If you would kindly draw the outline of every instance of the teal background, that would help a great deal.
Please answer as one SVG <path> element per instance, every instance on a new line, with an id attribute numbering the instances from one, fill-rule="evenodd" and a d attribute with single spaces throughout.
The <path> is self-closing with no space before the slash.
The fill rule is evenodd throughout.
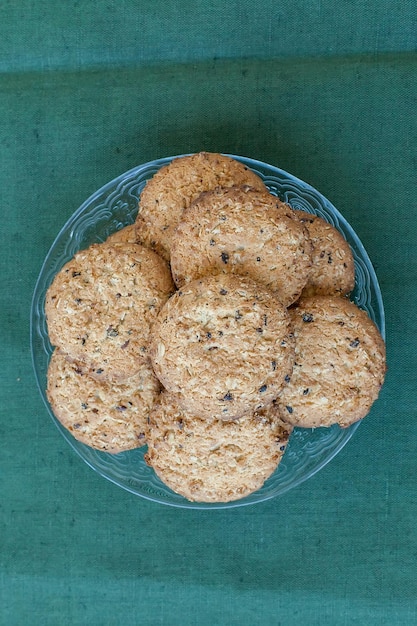
<path id="1" fill-rule="evenodd" d="M 254 3 L 240 2 L 97 0 L 61 3 L 0 1 L 0 96 L 1 326 L 2 330 L 0 404 L 0 623 L 7 625 L 261 625 L 410 626 L 417 623 L 417 415 L 416 402 L 417 218 L 416 193 L 417 96 L 416 3 L 405 3 L 311 0 Z M 170 508 L 139 499 L 98 476 L 73 453 L 48 417 L 36 387 L 29 349 L 30 301 L 42 261 L 61 226 L 86 198 L 105 183 L 138 164 L 155 158 L 202 149 L 229 152 L 268 161 L 314 185 L 338 207 L 359 235 L 375 265 L 386 307 L 389 372 L 381 396 L 351 441 L 335 459 L 312 479 L 280 498 L 250 507 L 208 512 Z"/>

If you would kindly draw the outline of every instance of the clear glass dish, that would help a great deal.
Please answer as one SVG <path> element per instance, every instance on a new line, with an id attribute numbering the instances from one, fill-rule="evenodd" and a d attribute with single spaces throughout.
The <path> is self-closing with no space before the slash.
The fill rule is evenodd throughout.
<path id="1" fill-rule="evenodd" d="M 175 157 L 167 157 L 135 167 L 107 184 L 86 200 L 61 229 L 45 258 L 34 292 L 31 311 L 31 348 L 34 371 L 39 389 L 47 411 L 62 435 L 77 454 L 93 469 L 105 478 L 132 493 L 152 501 L 176 507 L 203 509 L 215 509 L 237 507 L 256 503 L 281 495 L 310 478 L 330 461 L 347 443 L 359 427 L 359 422 L 344 430 L 338 427 L 294 430 L 283 459 L 276 471 L 256 493 L 235 502 L 210 504 L 190 502 L 164 485 L 144 460 L 145 447 L 116 455 L 95 450 L 77 441 L 56 419 L 46 398 L 47 370 L 52 348 L 48 337 L 44 309 L 45 294 L 55 275 L 77 251 L 95 242 L 102 242 L 113 232 L 135 221 L 140 193 L 148 179 L 162 166 L 170 162 Z M 335 226 L 345 237 L 352 247 L 355 261 L 356 277 L 355 288 L 351 297 L 356 304 L 367 311 L 385 337 L 384 309 L 380 290 L 374 269 L 364 247 L 352 228 L 334 206 L 314 188 L 286 172 L 270 165 L 244 157 L 230 155 L 244 163 L 261 177 L 272 193 L 293 207 L 319 215 Z"/>

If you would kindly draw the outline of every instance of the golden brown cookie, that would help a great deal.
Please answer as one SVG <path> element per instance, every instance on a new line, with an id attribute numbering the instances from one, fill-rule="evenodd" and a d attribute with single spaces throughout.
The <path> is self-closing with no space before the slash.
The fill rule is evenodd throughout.
<path id="1" fill-rule="evenodd" d="M 171 240 L 171 267 L 175 283 L 179 287 L 197 278 L 218 272 L 233 273 L 248 276 L 276 294 L 286 307 L 298 299 L 307 281 L 311 268 L 311 257 L 312 247 L 309 236 L 300 219 L 290 207 L 268 192 L 256 190 L 247 186 L 222 188 L 203 193 L 185 210 Z"/>
<path id="2" fill-rule="evenodd" d="M 166 389 L 178 394 L 178 400 L 184 409 L 198 416 L 210 418 L 234 419 L 268 404 L 277 396 L 292 370 L 294 351 L 294 345 L 289 317 L 286 309 L 275 296 L 250 279 L 230 274 L 222 274 L 199 279 L 188 284 L 172 296 L 162 308 L 153 327 L 150 354 L 155 372 Z"/>
<path id="3" fill-rule="evenodd" d="M 148 181 L 140 196 L 137 222 L 140 232 L 141 240 L 162 255 L 165 259 L 169 261 L 172 232 L 180 220 L 182 212 L 201 192 L 221 187 L 228 187 L 236 185 L 249 185 L 258 189 L 266 189 L 265 185 L 257 175 L 240 162 L 224 155 L 206 152 L 201 152 L 196 154 L 176 158 L 167 165 L 163 167 Z"/>
<path id="4" fill-rule="evenodd" d="M 307 229 L 313 245 L 312 260 L 312 266 L 307 283 L 302 292 L 302 297 L 317 295 L 346 295 L 353 290 L 355 282 L 355 273 L 353 253 L 349 244 L 338 230 L 321 217 L 298 210 L 294 212 Z"/>
<path id="5" fill-rule="evenodd" d="M 136 224 L 129 224 L 111 234 L 106 240 L 106 244 L 125 243 L 133 243 L 140 244 L 141 242 L 138 236 Z"/>
<path id="6" fill-rule="evenodd" d="M 64 427 L 78 440 L 91 447 L 108 452 L 115 453 L 136 448 L 146 444 L 145 435 L 149 413 L 160 392 L 160 384 L 154 374 L 149 361 L 143 360 L 140 370 L 132 377 L 121 383 L 98 381 L 91 377 L 83 364 L 70 361 L 64 353 L 54 350 L 48 369 L 48 379 L 47 396 L 54 414 Z"/>
<path id="7" fill-rule="evenodd" d="M 205 420 L 184 411 L 169 393 L 163 392 L 151 413 L 148 435 L 148 451 L 145 458 L 166 485 L 189 500 L 203 502 L 227 502 L 242 498 L 258 490 L 277 467 L 283 455 L 292 429 L 291 425 L 280 420 L 274 405 L 233 421 L 213 420 Z"/>
<path id="8" fill-rule="evenodd" d="M 150 328 L 160 309 L 174 289 L 170 272 L 166 262 L 152 251 L 137 244 L 112 244 L 93 244 L 87 249 L 79 252 L 58 272 L 47 292 L 45 305 L 50 341 L 75 359 L 87 363 L 96 378 L 118 380 L 137 374 L 147 356 Z"/>
<path id="9" fill-rule="evenodd" d="M 366 313 L 346 298 L 327 296 L 315 296 L 303 300 L 290 311 L 296 343 L 294 368 L 290 380 L 277 400 L 282 418 L 296 426 L 307 427 L 329 426 L 336 424 L 346 427 L 366 416 L 377 397 L 383 383 L 386 369 L 385 352 L 385 344 L 376 326 Z"/>

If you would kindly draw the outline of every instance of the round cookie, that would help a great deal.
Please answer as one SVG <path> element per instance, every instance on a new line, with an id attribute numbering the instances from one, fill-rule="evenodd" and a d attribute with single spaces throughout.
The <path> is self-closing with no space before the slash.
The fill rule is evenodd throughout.
<path id="1" fill-rule="evenodd" d="M 93 244 L 87 249 L 79 252 L 58 272 L 47 292 L 45 307 L 50 341 L 75 359 L 86 363 L 98 379 L 123 379 L 138 373 L 147 354 L 151 326 L 159 311 L 174 289 L 170 272 L 166 262 L 152 251 L 137 244 L 112 244 Z"/>
<path id="2" fill-rule="evenodd" d="M 346 298 L 327 296 L 315 296 L 303 300 L 290 311 L 295 337 L 295 361 L 291 379 L 277 400 L 282 418 L 297 426 L 310 428 L 335 424 L 346 427 L 366 416 L 377 397 L 383 383 L 386 369 L 385 352 L 385 344 L 376 326 L 366 313 Z"/>
<path id="3" fill-rule="evenodd" d="M 268 192 L 243 187 L 221 188 L 203 193 L 184 211 L 171 240 L 171 268 L 175 283 L 179 287 L 197 278 L 217 272 L 234 273 L 250 277 L 275 293 L 286 307 L 298 299 L 307 281 L 311 268 L 311 258 L 312 246 L 306 229 L 290 207 Z"/>
<path id="4" fill-rule="evenodd" d="M 283 455 L 293 427 L 279 419 L 276 408 L 273 404 L 252 414 L 233 421 L 213 420 L 205 420 L 184 411 L 169 393 L 163 392 L 151 413 L 149 431 L 147 435 L 148 449 L 145 459 L 163 482 L 173 490 L 191 501 L 208 502 L 227 502 L 242 498 L 258 490 L 277 467 Z"/>
<path id="5" fill-rule="evenodd" d="M 312 260 L 312 267 L 306 284 L 302 293 L 302 297 L 317 295 L 346 295 L 353 290 L 355 282 L 355 271 L 353 254 L 350 246 L 343 236 L 336 228 L 321 217 L 298 210 L 293 211 L 307 229 L 313 245 Z"/>
<path id="6" fill-rule="evenodd" d="M 51 358 L 48 370 L 47 396 L 54 414 L 64 427 L 78 440 L 91 447 L 108 452 L 115 453 L 136 448 L 145 444 L 145 435 L 149 413 L 160 392 L 160 385 L 148 360 L 143 360 L 139 372 L 122 383 L 109 383 L 105 381 L 98 382 L 90 376 L 88 371 L 82 364 L 70 361 L 64 353 L 55 350 Z"/>
<path id="7" fill-rule="evenodd" d="M 190 283 L 173 295 L 162 308 L 153 327 L 150 353 L 155 373 L 167 390 L 178 394 L 178 401 L 185 410 L 204 418 L 234 419 L 268 404 L 277 396 L 292 370 L 294 351 L 294 343 L 288 312 L 275 296 L 250 279 L 230 274 L 224 274 L 201 278 Z"/>
<path id="8" fill-rule="evenodd" d="M 137 223 L 140 230 L 141 240 L 162 255 L 168 261 L 170 257 L 171 238 L 173 231 L 180 220 L 182 212 L 201 192 L 221 187 L 227 187 L 246 184 L 258 189 L 266 189 L 265 185 L 258 176 L 239 161 L 217 153 L 202 152 L 182 157 L 175 158 L 167 165 L 161 168 L 146 184 L 140 196 Z"/>

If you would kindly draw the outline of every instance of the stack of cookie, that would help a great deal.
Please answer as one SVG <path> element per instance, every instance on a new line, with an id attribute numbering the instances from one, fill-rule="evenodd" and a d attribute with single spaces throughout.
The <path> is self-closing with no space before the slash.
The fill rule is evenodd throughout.
<path id="1" fill-rule="evenodd" d="M 150 178 L 141 195 L 136 223 L 113 234 L 107 241 L 80 252 L 58 273 L 47 293 L 46 310 L 50 340 L 55 347 L 48 373 L 48 397 L 55 415 L 76 438 L 93 447 L 115 453 L 147 444 L 146 460 L 167 485 L 190 500 L 212 502 L 237 500 L 257 490 L 278 466 L 294 427 L 346 426 L 366 416 L 377 397 L 385 375 L 385 346 L 378 330 L 369 317 L 346 297 L 354 287 L 354 265 L 351 249 L 340 233 L 323 219 L 289 207 L 269 192 L 260 178 L 241 163 L 226 156 L 204 152 L 174 160 Z"/>

